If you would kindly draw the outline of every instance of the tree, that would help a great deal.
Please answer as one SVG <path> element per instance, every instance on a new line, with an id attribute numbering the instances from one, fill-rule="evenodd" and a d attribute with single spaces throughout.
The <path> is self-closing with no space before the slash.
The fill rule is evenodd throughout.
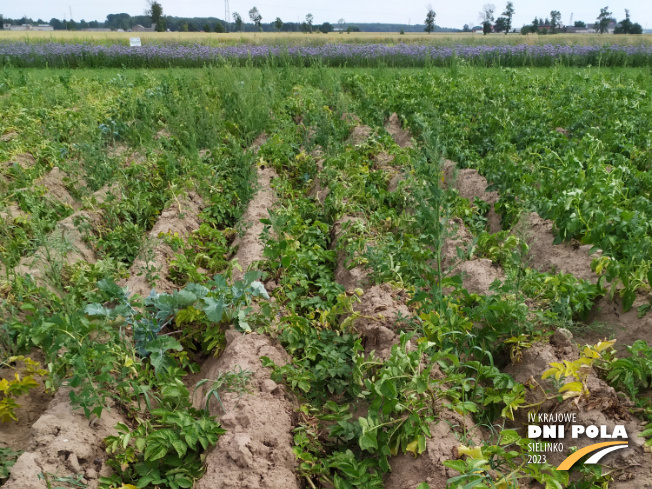
<path id="1" fill-rule="evenodd" d="M 499 33 L 504 31 L 505 33 L 509 32 L 508 21 L 506 17 L 500 17 L 496 18 L 495 31 Z"/>
<path id="2" fill-rule="evenodd" d="M 630 16 L 629 10 L 625 8 L 626 18 L 619 23 L 614 30 L 614 34 L 642 34 L 642 27 L 637 23 L 632 23 Z"/>
<path id="3" fill-rule="evenodd" d="M 186 22 L 182 24 L 181 29 L 182 32 L 189 32 L 189 26 L 187 22 Z"/>
<path id="4" fill-rule="evenodd" d="M 492 31 L 492 24 L 494 20 L 495 5 L 491 4 L 485 4 L 482 11 L 479 14 L 483 29 L 483 34 L 486 35 Z"/>
<path id="5" fill-rule="evenodd" d="M 217 33 L 224 33 L 225 31 L 224 26 L 221 21 L 220 23 L 219 21 L 215 24 L 214 28 L 214 32 Z"/>
<path id="6" fill-rule="evenodd" d="M 626 18 L 619 23 L 616 27 L 614 31 L 614 34 L 629 34 L 631 29 L 632 23 L 630 17 L 629 10 L 625 8 Z"/>
<path id="7" fill-rule="evenodd" d="M 643 31 L 642 26 L 638 23 L 637 23 L 632 24 L 632 25 L 629 33 L 639 35 L 643 33 Z"/>
<path id="8" fill-rule="evenodd" d="M 561 18 L 561 14 L 558 10 L 554 10 L 550 12 L 550 21 L 551 31 L 552 33 L 556 33 L 557 29 L 560 25 Z"/>
<path id="9" fill-rule="evenodd" d="M 262 31 L 261 23 L 262 17 L 257 8 L 257 7 L 254 6 L 249 12 L 249 16 L 251 20 L 259 31 Z"/>
<path id="10" fill-rule="evenodd" d="M 329 22 L 325 22 L 320 26 L 319 30 L 323 33 L 333 32 L 333 27 Z"/>
<path id="11" fill-rule="evenodd" d="M 574 23 L 574 27 L 580 28 L 584 28 L 586 27 L 586 23 L 582 21 L 575 21 Z"/>
<path id="12" fill-rule="evenodd" d="M 4 29 L 4 19 L 3 15 L 0 14 L 0 30 Z"/>
<path id="13" fill-rule="evenodd" d="M 535 17 L 532 23 L 531 32 L 536 33 L 540 32 L 539 31 L 539 27 L 540 23 L 538 18 L 536 17 Z"/>
<path id="14" fill-rule="evenodd" d="M 505 19 L 505 35 L 512 29 L 512 22 L 515 11 L 513 4 L 510 0 L 506 5 L 505 10 L 502 15 Z"/>
<path id="15" fill-rule="evenodd" d="M 240 32 L 242 31 L 243 23 L 242 19 L 239 13 L 235 11 L 232 15 L 233 17 L 235 26 L 234 27 L 236 32 Z"/>
<path id="16" fill-rule="evenodd" d="M 209 24 L 207 23 L 206 23 L 203 28 L 203 31 L 208 33 L 209 32 L 213 31 L 212 30 Z"/>
<path id="17" fill-rule="evenodd" d="M 463 28 L 463 32 L 471 32 L 471 26 L 470 28 L 469 24 L 464 24 Z"/>
<path id="18" fill-rule="evenodd" d="M 429 34 L 432 33 L 435 27 L 435 20 L 436 14 L 431 5 L 429 5 L 427 15 L 425 21 L 425 26 L 424 30 Z"/>
<path id="19" fill-rule="evenodd" d="M 305 18 L 305 22 L 307 29 L 305 30 L 310 30 L 310 32 L 312 32 L 312 28 L 314 17 L 312 14 L 308 13 Z"/>
<path id="20" fill-rule="evenodd" d="M 154 0 L 150 0 L 149 5 L 149 10 L 145 13 L 151 17 L 151 21 L 153 25 L 155 24 L 157 32 L 164 32 L 166 29 L 165 21 L 163 17 L 163 10 L 162 5 L 158 2 Z"/>
<path id="21" fill-rule="evenodd" d="M 601 9 L 599 15 L 596 20 L 595 31 L 602 34 L 608 31 L 608 26 L 612 18 L 612 13 L 608 11 L 608 6 Z"/>
<path id="22" fill-rule="evenodd" d="M 278 32 L 279 31 L 281 30 L 283 26 L 283 22 L 280 17 L 278 17 L 275 19 L 274 26 Z"/>
<path id="23" fill-rule="evenodd" d="M 341 34 L 344 30 L 344 27 L 346 22 L 344 18 L 340 18 L 338 21 L 338 28 Z"/>

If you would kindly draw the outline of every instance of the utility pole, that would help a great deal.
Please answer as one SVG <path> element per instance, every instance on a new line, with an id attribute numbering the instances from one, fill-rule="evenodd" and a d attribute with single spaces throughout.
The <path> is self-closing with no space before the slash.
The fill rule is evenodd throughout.
<path id="1" fill-rule="evenodd" d="M 228 25 L 230 13 L 229 4 L 229 0 L 225 0 L 225 32 L 228 33 Z"/>

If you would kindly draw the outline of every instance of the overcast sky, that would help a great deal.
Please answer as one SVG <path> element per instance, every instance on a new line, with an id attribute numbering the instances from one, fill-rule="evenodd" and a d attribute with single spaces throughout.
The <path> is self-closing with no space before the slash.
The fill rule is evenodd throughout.
<path id="1" fill-rule="evenodd" d="M 440 2 L 425 0 L 405 0 L 401 1 L 381 0 L 315 0 L 308 2 L 300 0 L 230 0 L 230 12 L 239 12 L 246 20 L 248 10 L 255 5 L 263 16 L 263 22 L 270 22 L 278 16 L 286 22 L 304 20 L 306 13 L 313 13 L 315 24 L 327 21 L 334 23 L 342 17 L 348 22 L 423 23 L 429 2 L 437 13 L 436 22 L 439 26 L 460 28 L 465 24 L 478 24 L 478 14 L 486 0 L 463 0 Z M 107 14 L 124 12 L 134 15 L 142 14 L 147 8 L 147 1 L 121 0 L 104 1 L 90 0 L 26 0 L 20 1 L 0 0 L 0 14 L 10 18 L 20 18 L 25 15 L 34 19 L 41 18 L 47 21 L 53 17 L 70 19 L 70 8 L 74 20 L 104 20 Z M 550 10 L 559 10 L 562 14 L 562 22 L 568 24 L 572 13 L 574 19 L 593 23 L 601 8 L 608 4 L 616 19 L 624 19 L 624 9 L 629 8 L 633 22 L 638 22 L 645 28 L 652 28 L 652 0 L 628 0 L 616 3 L 605 0 L 563 0 L 537 1 L 516 0 L 513 26 L 518 27 L 531 21 L 534 16 L 548 18 Z M 160 0 L 164 9 L 164 14 L 187 17 L 224 16 L 224 0 Z M 498 15 L 503 10 L 505 2 L 495 2 Z"/>

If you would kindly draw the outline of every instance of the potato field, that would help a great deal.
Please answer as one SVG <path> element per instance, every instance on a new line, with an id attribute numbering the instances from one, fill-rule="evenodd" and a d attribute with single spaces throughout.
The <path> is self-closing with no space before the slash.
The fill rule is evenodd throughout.
<path id="1" fill-rule="evenodd" d="M 209 65 L 199 68 L 42 68 L 5 66 L 0 72 L 0 483 L 3 489 L 69 488 L 326 489 L 528 488 L 629 489 L 648 487 L 652 480 L 652 77 L 649 56 L 637 66 L 478 66 L 463 60 L 438 67 L 401 68 L 249 63 Z M 597 442 L 613 442 L 619 425 L 625 428 L 628 446 L 593 464 L 584 457 L 567 471 L 557 467 L 571 454 Z M 573 416 L 560 437 L 534 439 L 530 430 L 542 414 Z M 572 436 L 570 425 L 601 428 L 599 436 Z M 539 445 L 545 441 L 563 445 L 563 451 Z"/>

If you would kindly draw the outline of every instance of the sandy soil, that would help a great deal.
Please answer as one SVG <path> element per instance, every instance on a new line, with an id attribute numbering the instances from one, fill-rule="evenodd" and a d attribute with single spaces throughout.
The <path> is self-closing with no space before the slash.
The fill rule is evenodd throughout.
<path id="1" fill-rule="evenodd" d="M 126 285 L 131 293 L 138 294 L 144 297 L 148 296 L 152 288 L 161 293 L 168 293 L 178 288 L 168 279 L 169 271 L 169 264 L 175 254 L 172 248 L 159 237 L 162 234 L 175 234 L 184 239 L 199 228 L 200 222 L 198 217 L 204 205 L 203 200 L 195 192 L 190 192 L 186 198 L 174 202 L 162 212 L 153 228 L 149 233 L 139 255 L 130 268 L 130 276 L 126 281 L 122 281 L 119 285 Z"/>

